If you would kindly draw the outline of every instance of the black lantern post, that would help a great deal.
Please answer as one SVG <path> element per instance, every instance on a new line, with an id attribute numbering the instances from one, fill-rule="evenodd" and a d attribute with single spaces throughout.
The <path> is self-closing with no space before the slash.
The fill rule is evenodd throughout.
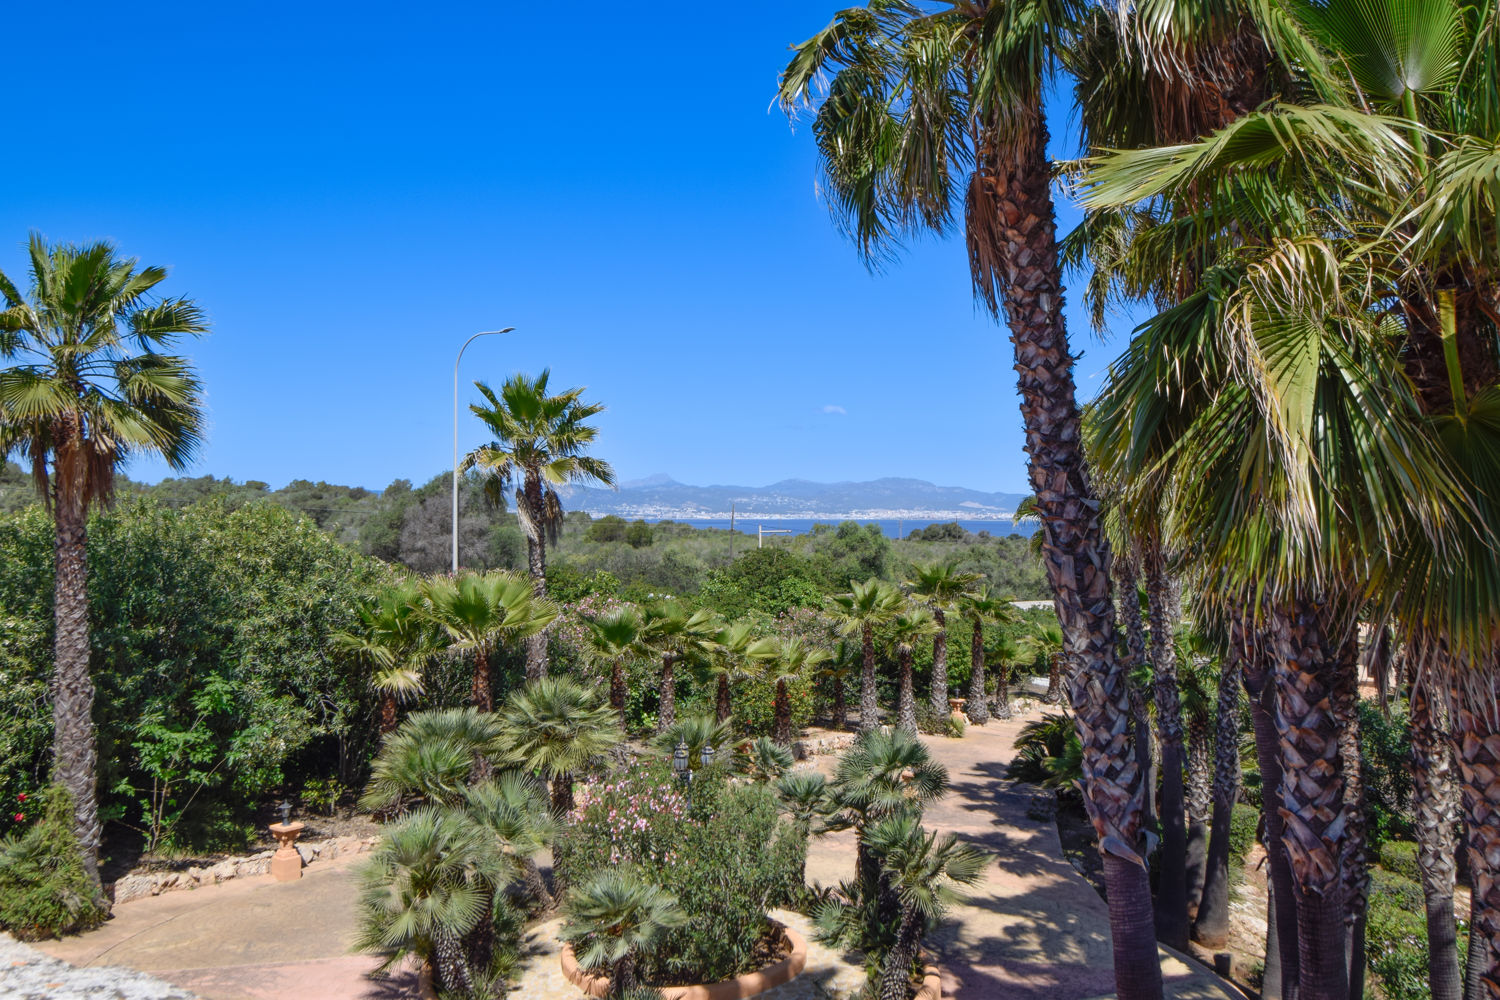
<path id="1" fill-rule="evenodd" d="M 706 769 L 710 767 L 714 760 L 716 751 L 711 743 L 705 743 L 700 754 L 700 761 L 703 768 Z"/>
<path id="2" fill-rule="evenodd" d="M 281 815 L 281 822 L 283 826 L 288 825 L 292 804 L 288 801 L 284 801 L 276 807 Z"/>
<path id="3" fill-rule="evenodd" d="M 680 740 L 674 751 L 672 762 L 673 771 L 689 796 L 692 777 L 688 753 L 686 744 L 684 740 Z"/>

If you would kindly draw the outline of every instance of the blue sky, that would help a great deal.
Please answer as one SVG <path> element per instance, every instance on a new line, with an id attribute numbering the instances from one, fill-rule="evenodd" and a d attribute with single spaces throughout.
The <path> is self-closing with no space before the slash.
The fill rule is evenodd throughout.
<path id="1" fill-rule="evenodd" d="M 513 324 L 516 333 L 477 341 L 464 358 L 463 382 L 552 366 L 556 385 L 588 385 L 588 397 L 607 403 L 597 449 L 626 480 L 666 471 L 684 482 L 758 485 L 790 476 L 828 481 L 899 475 L 988 490 L 1025 491 L 1023 445 L 1007 334 L 972 306 L 961 243 L 923 242 L 879 276 L 868 273 L 815 196 L 816 170 L 808 127 L 793 128 L 770 100 L 789 44 L 812 34 L 838 5 L 771 0 L 719 10 L 699 4 L 612 5 L 198 4 L 25 6 L 9 12 L 7 64 L 18 141 L 0 164 L 0 269 L 23 278 L 22 242 L 33 228 L 54 240 L 114 239 L 125 252 L 171 269 L 168 292 L 193 296 L 210 312 L 214 334 L 188 347 L 208 385 L 209 440 L 190 473 L 282 482 L 305 477 L 379 488 L 398 476 L 423 481 L 450 464 L 452 355 L 471 332 Z M 1092 396 L 1123 338 L 1100 341 L 1073 311 L 1081 393 Z M 461 445 L 483 440 L 476 422 L 463 417 Z M 141 461 L 129 473 L 153 481 L 166 469 Z"/>

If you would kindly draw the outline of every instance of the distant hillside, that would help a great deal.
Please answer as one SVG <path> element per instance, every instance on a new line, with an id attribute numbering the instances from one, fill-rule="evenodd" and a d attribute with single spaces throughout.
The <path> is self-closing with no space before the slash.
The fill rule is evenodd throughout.
<path id="1" fill-rule="evenodd" d="M 990 493 L 907 478 L 885 478 L 864 482 L 821 483 L 793 478 L 761 487 L 724 485 L 696 486 L 679 483 L 667 476 L 656 476 L 622 484 L 618 490 L 566 486 L 562 491 L 568 509 L 583 510 L 595 516 L 610 514 L 628 518 L 667 519 L 728 519 L 732 506 L 738 515 L 797 519 L 864 520 L 909 519 L 1008 520 L 1024 494 Z"/>

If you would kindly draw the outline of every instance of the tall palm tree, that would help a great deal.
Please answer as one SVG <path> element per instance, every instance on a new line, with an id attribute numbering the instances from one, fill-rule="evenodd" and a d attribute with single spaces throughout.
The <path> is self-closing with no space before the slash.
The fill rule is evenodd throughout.
<path id="1" fill-rule="evenodd" d="M 720 723 L 728 720 L 732 715 L 731 693 L 732 683 L 750 677 L 750 665 L 774 659 L 778 654 L 777 644 L 772 640 L 755 636 L 752 623 L 743 621 L 731 623 L 720 629 L 715 638 L 708 661 L 709 670 L 716 682 L 715 717 Z"/>
<path id="2" fill-rule="evenodd" d="M 573 788 L 575 776 L 595 763 L 622 740 L 614 710 L 592 690 L 567 677 L 545 677 L 534 680 L 512 693 L 502 711 L 503 729 L 515 754 L 526 769 L 540 772 L 550 781 L 553 812 L 561 817 L 573 808 Z"/>
<path id="3" fill-rule="evenodd" d="M 1043 700 L 1050 704 L 1061 701 L 1064 678 L 1069 672 L 1066 668 L 1067 655 L 1065 638 L 1062 628 L 1056 623 L 1048 621 L 1036 625 L 1022 641 L 1026 652 L 1034 659 L 1041 659 L 1048 667 L 1048 688 Z"/>
<path id="4" fill-rule="evenodd" d="M 1245 654 L 1242 626 L 1231 629 L 1229 639 L 1223 643 L 1225 653 L 1219 671 L 1214 719 L 1212 812 L 1202 894 L 1192 928 L 1193 940 L 1209 949 L 1220 950 L 1227 943 L 1229 930 L 1229 835 L 1233 809 L 1239 795 L 1241 776 L 1239 749 L 1241 662 Z"/>
<path id="5" fill-rule="evenodd" d="M 432 577 L 422 583 L 421 614 L 445 631 L 452 641 L 450 649 L 473 651 L 474 673 L 471 696 L 476 707 L 485 712 L 493 711 L 494 701 L 490 672 L 490 658 L 502 642 L 530 639 L 542 633 L 557 617 L 558 607 L 544 598 L 537 598 L 525 578 L 511 572 L 497 570 L 482 574 L 464 572 L 455 577 Z"/>
<path id="6" fill-rule="evenodd" d="M 1006 719 L 1011 718 L 1011 710 L 1009 701 L 1011 669 L 1017 663 L 1022 661 L 1026 655 L 1026 648 L 1024 643 L 1011 634 L 1006 633 L 999 636 L 987 652 L 987 658 L 996 665 L 996 677 L 995 714 L 997 718 Z"/>
<path id="7" fill-rule="evenodd" d="M 0 363 L 0 460 L 14 454 L 29 467 L 55 527 L 53 724 L 54 776 L 70 793 L 85 871 L 97 887 L 101 829 L 96 794 L 96 748 L 92 719 L 94 689 L 89 669 L 90 646 L 87 581 L 87 519 L 91 505 L 110 503 L 119 464 L 136 455 L 159 455 L 174 471 L 185 468 L 196 451 L 202 427 L 202 389 L 188 358 L 167 353 L 181 336 L 198 337 L 209 330 L 201 309 L 188 298 L 161 298 L 157 288 L 167 277 L 165 269 L 122 257 L 111 243 L 51 245 L 34 233 L 28 243 L 32 287 L 25 296 L 10 277 L 0 272 Z"/>
<path id="8" fill-rule="evenodd" d="M 879 713 L 874 632 L 877 627 L 893 620 L 901 611 L 904 602 L 899 590 L 875 577 L 862 583 L 851 582 L 851 593 L 831 596 L 829 600 L 829 612 L 841 633 L 847 636 L 860 635 L 862 666 L 861 678 L 860 729 L 867 732 L 879 727 Z"/>
<path id="9" fill-rule="evenodd" d="M 635 964 L 640 952 L 651 947 L 668 931 L 686 923 L 688 918 L 674 896 L 657 886 L 646 883 L 631 869 L 608 868 L 600 872 L 589 882 L 570 890 L 565 901 L 567 920 L 559 934 L 565 941 L 581 942 L 583 946 L 577 957 L 583 969 L 607 968 L 609 972 L 609 998 L 623 1000 L 635 984 Z"/>
<path id="10" fill-rule="evenodd" d="M 969 721 L 976 725 L 986 725 L 989 719 L 988 700 L 985 667 L 985 652 L 983 632 L 985 624 L 1006 620 L 1010 615 L 1010 603 L 993 595 L 987 586 L 978 586 L 965 594 L 960 602 L 960 610 L 971 626 L 970 661 L 970 681 L 966 707 Z"/>
<path id="11" fill-rule="evenodd" d="M 805 677 L 830 657 L 829 652 L 813 645 L 801 637 L 779 639 L 772 647 L 772 655 L 765 660 L 764 677 L 774 685 L 773 740 L 784 747 L 791 747 L 793 732 L 788 684 Z"/>
<path id="12" fill-rule="evenodd" d="M 826 70 L 834 69 L 814 124 L 830 204 L 868 258 L 877 258 L 915 231 L 948 229 L 962 190 L 969 269 L 976 295 L 994 316 L 1006 318 L 1013 344 L 1032 485 L 1041 511 L 1046 570 L 1072 658 L 1081 666 L 1072 699 L 1084 755 L 1085 797 L 1105 860 L 1118 992 L 1124 1000 L 1159 999 L 1163 988 L 1154 940 L 1140 910 L 1149 906 L 1150 886 L 1143 863 L 1141 825 L 1146 788 L 1133 751 L 1126 674 L 1116 662 L 1109 573 L 1110 554 L 1087 471 L 1066 328 L 1043 95 L 1057 59 L 1081 17 L 1080 5 L 1064 0 L 954 0 L 930 12 L 926 6 L 898 0 L 842 10 L 826 28 L 798 46 L 781 80 L 780 97 L 789 109 L 809 100 Z"/>
<path id="13" fill-rule="evenodd" d="M 504 381 L 498 394 L 482 381 L 474 383 L 487 404 L 469 407 L 496 438 L 471 452 L 461 462 L 460 472 L 477 468 L 484 474 L 486 494 L 493 504 L 502 504 L 513 488 L 518 517 L 528 545 L 528 563 L 534 595 L 539 600 L 546 598 L 546 545 L 556 541 L 563 523 L 563 507 L 555 487 L 563 484 L 596 482 L 613 487 L 616 478 L 610 464 L 585 453 L 599 430 L 585 421 L 603 411 L 603 405 L 581 402 L 582 387 L 551 394 L 549 386 L 550 370 L 545 369 L 535 378 L 520 373 Z M 546 675 L 546 637 L 539 633 L 527 637 L 527 678 L 532 679 Z"/>
<path id="14" fill-rule="evenodd" d="M 895 939 L 882 964 L 877 995 L 882 1000 L 906 1000 L 910 992 L 911 976 L 925 933 L 943 919 L 951 905 L 964 899 L 956 887 L 977 884 L 989 859 L 972 847 L 959 843 L 956 834 L 927 833 L 921 826 L 919 814 L 905 813 L 881 821 L 866 832 L 871 844 L 883 859 L 883 868 L 899 901 L 899 922 Z"/>
<path id="15" fill-rule="evenodd" d="M 625 605 L 592 619 L 585 619 L 588 630 L 589 655 L 609 665 L 610 675 L 609 702 L 617 714 L 622 732 L 626 730 L 625 703 L 628 694 L 624 670 L 626 662 L 640 656 L 644 624 L 638 609 L 630 605 Z"/>
<path id="16" fill-rule="evenodd" d="M 938 562 L 914 567 L 912 576 L 906 583 L 912 594 L 924 600 L 931 611 L 938 629 L 933 636 L 933 670 L 931 680 L 930 702 L 933 712 L 941 716 L 948 713 L 948 690 L 946 614 L 957 608 L 962 600 L 983 577 L 980 573 L 958 571 L 955 564 Z"/>
<path id="17" fill-rule="evenodd" d="M 834 645 L 831 656 L 821 664 L 818 673 L 832 688 L 831 723 L 834 729 L 847 729 L 847 685 L 850 678 L 858 674 L 862 659 L 861 644 L 848 638 L 840 638 Z"/>
<path id="18" fill-rule="evenodd" d="M 380 699 L 380 732 L 383 736 L 396 728 L 398 704 L 420 697 L 423 690 L 423 670 L 440 645 L 439 633 L 420 612 L 422 598 L 420 582 L 407 579 L 376 596 L 361 602 L 355 609 L 357 624 L 355 629 L 335 633 L 332 640 L 335 646 L 361 659 L 371 667 L 370 685 Z"/>
<path id="19" fill-rule="evenodd" d="M 711 655 L 720 626 L 717 616 L 706 608 L 690 612 L 678 604 L 668 601 L 650 605 L 643 610 L 641 644 L 659 657 L 662 664 L 661 683 L 656 731 L 660 733 L 670 728 L 676 720 L 676 690 L 675 667 L 680 660 Z"/>
<path id="20" fill-rule="evenodd" d="M 922 606 L 908 606 L 888 624 L 885 630 L 892 654 L 897 661 L 898 683 L 897 725 L 915 735 L 918 730 L 912 672 L 912 660 L 917 643 L 937 634 L 938 627 L 932 612 Z"/>

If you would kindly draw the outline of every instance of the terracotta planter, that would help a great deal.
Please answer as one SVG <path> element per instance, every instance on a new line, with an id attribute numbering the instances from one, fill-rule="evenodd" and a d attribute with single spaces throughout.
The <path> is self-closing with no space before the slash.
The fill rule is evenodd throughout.
<path id="1" fill-rule="evenodd" d="M 925 955 L 923 977 L 922 983 L 913 1000 L 941 1000 L 942 994 L 940 970 L 931 955 Z"/>
<path id="2" fill-rule="evenodd" d="M 733 979 L 711 984 L 660 987 L 659 992 L 663 1000 L 743 1000 L 790 981 L 802 972 L 806 964 L 807 942 L 799 933 L 783 925 L 783 930 L 792 948 L 787 957 L 762 969 L 744 974 Z M 602 999 L 608 995 L 609 979 L 607 975 L 599 975 L 580 968 L 570 944 L 563 944 L 560 959 L 563 976 L 589 996 Z M 920 1000 L 938 1000 L 936 993 L 931 999 L 924 996 Z"/>

